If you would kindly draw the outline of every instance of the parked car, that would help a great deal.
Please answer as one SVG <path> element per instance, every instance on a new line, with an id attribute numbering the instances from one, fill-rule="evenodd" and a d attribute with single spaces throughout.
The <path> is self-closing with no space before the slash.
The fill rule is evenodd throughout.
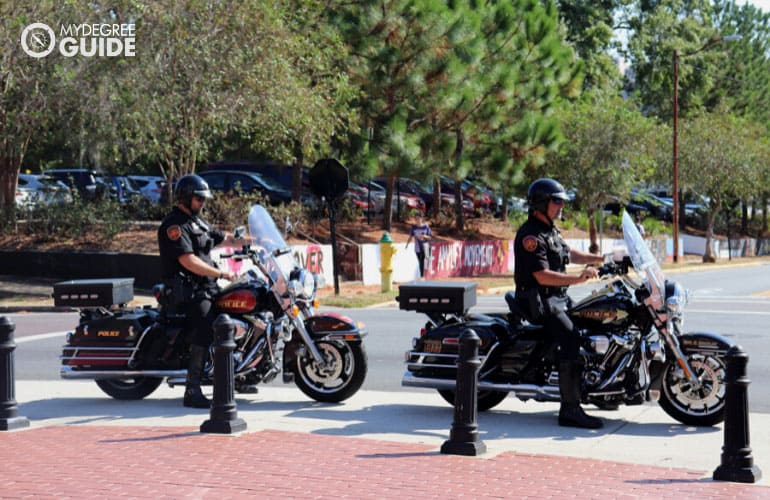
<path id="1" fill-rule="evenodd" d="M 54 169 L 44 172 L 44 174 L 62 182 L 72 189 L 77 191 L 83 199 L 90 200 L 101 199 L 109 194 L 109 186 L 105 183 L 97 179 L 97 172 L 87 169 Z"/>
<path id="2" fill-rule="evenodd" d="M 382 182 L 372 180 L 362 184 L 371 189 L 371 199 L 374 206 L 375 213 L 379 214 L 384 212 L 385 201 L 387 192 L 385 185 L 385 179 L 382 179 Z M 404 192 L 400 192 L 399 202 L 402 208 L 406 208 L 409 211 L 413 210 L 425 214 L 425 205 L 420 196 Z M 394 190 L 393 196 L 394 202 L 391 207 L 391 211 L 394 215 L 398 209 L 395 203 L 398 193 Z"/>
<path id="3" fill-rule="evenodd" d="M 136 188 L 140 190 L 140 194 L 154 203 L 160 203 L 161 194 L 164 188 L 164 181 L 163 177 L 157 176 L 131 175 L 126 176 L 132 181 Z"/>
<path id="4" fill-rule="evenodd" d="M 73 199 L 70 188 L 65 184 L 49 176 L 34 174 L 20 174 L 18 180 L 16 195 L 16 206 L 31 207 L 38 205 L 48 205 L 56 203 L 71 203 Z"/>
<path id="5" fill-rule="evenodd" d="M 270 180 L 255 172 L 246 171 L 224 170 L 211 170 L 198 173 L 208 184 L 211 190 L 227 193 L 236 192 L 240 191 L 244 193 L 249 193 L 258 192 L 266 195 L 271 204 L 287 203 L 291 201 L 291 192 Z"/>
<path id="6" fill-rule="evenodd" d="M 606 204 L 604 209 L 613 213 L 613 215 L 619 215 L 622 207 L 632 215 L 644 217 L 648 215 L 663 221 L 672 221 L 673 205 L 670 200 L 666 200 L 646 191 L 632 190 L 626 203 L 621 203 L 618 197 L 612 196 L 613 201 Z"/>
<path id="7" fill-rule="evenodd" d="M 127 203 L 139 200 L 142 196 L 139 190 L 129 178 L 125 176 L 111 176 L 107 177 L 98 177 L 97 180 L 103 182 L 109 186 L 109 192 L 111 197 L 120 203 Z"/>
<path id="8" fill-rule="evenodd" d="M 270 160 L 258 161 L 251 161 L 247 160 L 239 161 L 230 161 L 226 160 L 207 164 L 205 171 L 219 170 L 255 172 L 262 178 L 268 181 L 272 181 L 271 184 L 279 186 L 285 190 L 292 191 L 293 175 L 293 166 Z M 302 192 L 312 193 L 310 186 L 309 175 L 310 168 L 306 167 L 302 167 Z"/>

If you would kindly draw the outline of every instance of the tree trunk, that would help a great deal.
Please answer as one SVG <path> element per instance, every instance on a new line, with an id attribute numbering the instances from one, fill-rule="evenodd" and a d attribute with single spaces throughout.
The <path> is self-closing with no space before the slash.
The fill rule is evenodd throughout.
<path id="1" fill-rule="evenodd" d="M 455 180 L 454 184 L 455 194 L 455 209 L 456 229 L 460 232 L 464 232 L 464 221 L 463 198 L 463 194 L 461 185 L 462 181 L 460 180 Z"/>
<path id="2" fill-rule="evenodd" d="M 712 251 L 711 244 L 713 239 L 715 219 L 716 210 L 710 210 L 707 215 L 706 246 L 702 261 L 705 263 L 712 263 L 716 261 L 716 259 Z"/>
<path id="3" fill-rule="evenodd" d="M 589 251 L 590 253 L 599 254 L 599 248 L 597 232 L 595 218 L 596 210 L 592 209 L 586 208 L 586 212 L 588 217 L 589 233 L 589 242 L 590 240 Z"/>
<path id="4" fill-rule="evenodd" d="M 748 232 L 748 206 L 746 200 L 741 200 L 741 233 L 745 236 Z"/>
<path id="5" fill-rule="evenodd" d="M 3 181 L 0 187 L 0 208 L 13 210 L 15 207 L 15 197 L 21 163 L 23 159 L 4 155 L 0 159 L 0 177 Z"/>
<path id="6" fill-rule="evenodd" d="M 459 232 L 463 232 L 464 228 L 463 197 L 461 182 L 461 180 L 455 179 L 455 203 L 456 227 Z M 464 137 L 462 129 L 456 129 L 456 147 L 454 157 L 455 169 L 459 168 L 461 161 L 464 148 Z"/>
<path id="7" fill-rule="evenodd" d="M 502 191 L 502 201 L 500 217 L 501 221 L 507 223 L 509 219 L 508 218 L 508 199 L 507 201 L 508 195 L 507 190 L 504 188 Z"/>
<path id="8" fill-rule="evenodd" d="M 388 174 L 386 185 L 386 195 L 383 212 L 383 230 L 390 231 L 392 227 L 392 209 L 394 197 L 393 198 L 396 173 L 395 169 Z"/>
<path id="9" fill-rule="evenodd" d="M 438 175 L 436 175 L 433 180 L 433 194 L 432 215 L 434 219 L 438 219 L 438 217 L 441 211 L 441 184 Z"/>
<path id="10" fill-rule="evenodd" d="M 294 153 L 296 160 L 292 168 L 292 200 L 296 202 L 301 202 L 302 186 L 302 176 L 303 178 L 302 166 L 304 162 L 304 157 L 300 141 L 295 139 L 294 148 Z"/>

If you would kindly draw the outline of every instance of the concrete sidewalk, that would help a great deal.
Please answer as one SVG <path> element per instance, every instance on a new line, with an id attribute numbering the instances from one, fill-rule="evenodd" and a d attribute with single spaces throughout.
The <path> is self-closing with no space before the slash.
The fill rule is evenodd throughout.
<path id="1" fill-rule="evenodd" d="M 201 434 L 198 429 L 210 413 L 181 407 L 182 389 L 162 386 L 145 401 L 116 401 L 103 394 L 91 381 L 19 381 L 15 383 L 20 415 L 30 419 L 30 429 L 0 433 L 0 497 L 71 498 L 127 497 L 134 498 L 424 498 L 663 498 L 770 498 L 770 489 L 764 479 L 755 484 L 713 482 L 710 476 L 720 463 L 723 427 L 699 429 L 679 425 L 653 403 L 612 412 L 590 411 L 606 420 L 604 429 L 595 431 L 557 427 L 558 403 L 526 403 L 510 398 L 493 410 L 479 415 L 479 433 L 488 451 L 479 457 L 440 455 L 440 446 L 449 436 L 454 411 L 434 392 L 390 392 L 362 391 L 341 405 L 314 403 L 293 386 L 271 385 L 260 387 L 259 395 L 236 395 L 238 414 L 247 424 L 247 431 L 234 436 Z M 770 415 L 752 414 L 750 426 L 753 462 L 765 472 L 770 464 Z"/>

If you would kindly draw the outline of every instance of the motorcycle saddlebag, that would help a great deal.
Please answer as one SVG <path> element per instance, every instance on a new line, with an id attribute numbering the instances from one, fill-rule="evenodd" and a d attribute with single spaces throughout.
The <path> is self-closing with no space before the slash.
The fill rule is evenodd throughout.
<path id="1" fill-rule="evenodd" d="M 143 332 L 154 324 L 153 316 L 146 311 L 138 310 L 94 318 L 82 321 L 72 333 L 68 335 L 68 341 L 63 350 L 62 357 L 62 364 L 80 369 L 94 367 L 125 369 L 130 361 L 135 355 Z"/>
<path id="2" fill-rule="evenodd" d="M 152 316 L 141 310 L 106 316 L 81 322 L 69 338 L 68 344 L 74 346 L 133 346 L 139 339 L 143 331 L 153 323 Z"/>

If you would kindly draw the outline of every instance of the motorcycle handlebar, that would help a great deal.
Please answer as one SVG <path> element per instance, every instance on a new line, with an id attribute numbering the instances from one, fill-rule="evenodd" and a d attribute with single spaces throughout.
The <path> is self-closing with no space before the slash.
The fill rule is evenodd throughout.
<path id="1" fill-rule="evenodd" d="M 619 274 L 619 270 L 617 265 L 613 262 L 609 262 L 604 264 L 598 268 L 598 276 L 601 277 L 608 275 L 615 275 Z"/>
<path id="2" fill-rule="evenodd" d="M 625 259 L 621 262 L 607 262 L 598 268 L 598 273 L 599 277 L 610 275 L 614 276 L 617 275 L 623 275 L 628 274 L 628 271 L 631 266 L 630 259 L 623 258 Z"/>

